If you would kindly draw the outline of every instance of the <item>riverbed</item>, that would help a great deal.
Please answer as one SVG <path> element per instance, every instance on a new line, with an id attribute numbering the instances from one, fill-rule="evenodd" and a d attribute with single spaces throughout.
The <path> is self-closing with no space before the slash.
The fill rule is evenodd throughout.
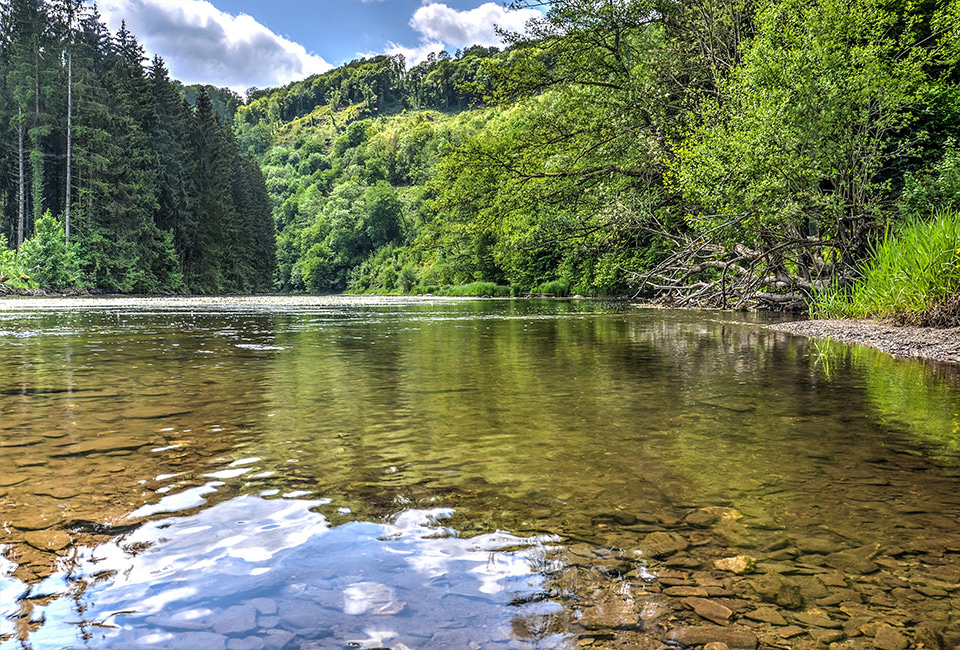
<path id="1" fill-rule="evenodd" d="M 0 300 L 0 648 L 473 648 L 662 648 L 724 642 L 730 648 L 954 648 L 960 640 L 960 387 L 952 366 L 893 359 L 874 350 L 770 330 L 764 316 L 650 309 L 625 301 L 331 298 Z"/>

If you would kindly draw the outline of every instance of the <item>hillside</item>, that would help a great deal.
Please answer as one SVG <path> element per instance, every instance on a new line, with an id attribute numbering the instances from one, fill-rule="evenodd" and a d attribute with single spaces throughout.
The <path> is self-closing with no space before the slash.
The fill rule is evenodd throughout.
<path id="1" fill-rule="evenodd" d="M 407 71 L 399 57 L 366 59 L 276 91 L 257 91 L 235 118 L 240 146 L 261 160 L 278 225 L 279 289 L 314 291 L 435 291 L 446 285 L 483 283 L 478 292 L 633 293 L 688 306 L 802 308 L 829 291 L 847 291 L 883 231 L 932 216 L 935 208 L 960 205 L 953 143 L 960 137 L 960 20 L 954 6 L 895 6 L 875 0 L 809 5 L 783 0 L 761 6 L 701 3 L 707 14 L 677 2 L 652 15 L 646 3 L 585 4 L 559 1 L 504 53 L 478 48 L 434 58 Z"/>

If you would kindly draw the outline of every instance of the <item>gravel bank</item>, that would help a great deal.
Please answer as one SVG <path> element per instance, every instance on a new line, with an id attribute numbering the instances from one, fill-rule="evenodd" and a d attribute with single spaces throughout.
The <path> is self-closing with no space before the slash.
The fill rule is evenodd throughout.
<path id="1" fill-rule="evenodd" d="M 776 330 L 804 336 L 826 338 L 844 342 L 867 345 L 899 358 L 922 358 L 951 363 L 960 363 L 960 327 L 942 329 L 906 326 L 899 326 L 867 320 L 808 320 L 780 323 L 769 327 Z"/>

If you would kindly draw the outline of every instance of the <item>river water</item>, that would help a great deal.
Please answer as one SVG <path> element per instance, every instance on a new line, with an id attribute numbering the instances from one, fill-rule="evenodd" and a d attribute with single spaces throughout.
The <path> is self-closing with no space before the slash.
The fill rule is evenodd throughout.
<path id="1" fill-rule="evenodd" d="M 395 300 L 336 297 L 317 299 L 8 300 L 0 310 L 0 649 L 27 648 L 395 648 L 656 648 L 724 641 L 731 648 L 951 648 L 960 643 L 960 386 L 954 367 L 893 360 L 872 350 L 792 337 L 763 328 L 758 316 L 645 309 L 623 301 Z"/>

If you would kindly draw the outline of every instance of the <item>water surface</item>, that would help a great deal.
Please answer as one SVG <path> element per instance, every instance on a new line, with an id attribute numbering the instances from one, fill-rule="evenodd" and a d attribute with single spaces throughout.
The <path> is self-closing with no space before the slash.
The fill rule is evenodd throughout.
<path id="1" fill-rule="evenodd" d="M 771 331 L 743 315 L 668 311 L 594 301 L 326 299 L 5 301 L 0 312 L 0 648 L 494 648 L 661 647 L 662 643 L 696 642 L 695 631 L 716 624 L 766 647 L 797 647 L 803 642 L 873 648 L 874 641 L 960 643 L 960 495 L 957 488 L 960 393 L 952 368 L 890 359 L 870 350 L 810 341 Z M 722 561 L 736 557 L 750 565 L 743 576 Z"/>

